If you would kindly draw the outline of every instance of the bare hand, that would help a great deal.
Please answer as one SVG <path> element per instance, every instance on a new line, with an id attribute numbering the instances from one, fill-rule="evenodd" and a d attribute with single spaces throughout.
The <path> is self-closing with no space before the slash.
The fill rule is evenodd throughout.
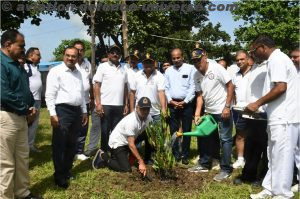
<path id="1" fill-rule="evenodd" d="M 183 101 L 179 102 L 178 103 L 178 107 L 176 108 L 183 109 L 186 103 Z"/>
<path id="2" fill-rule="evenodd" d="M 83 113 L 82 118 L 82 126 L 85 126 L 88 122 L 88 117 L 87 113 Z"/>
<path id="3" fill-rule="evenodd" d="M 57 128 L 59 125 L 59 120 L 57 116 L 55 115 L 56 116 L 52 116 L 50 117 L 51 125 L 53 128 Z"/>
<path id="4" fill-rule="evenodd" d="M 99 103 L 96 107 L 96 112 L 101 118 L 104 114 L 104 110 L 102 105 L 100 104 Z"/>
<path id="5" fill-rule="evenodd" d="M 28 116 L 27 114 L 27 122 L 29 125 L 32 124 L 35 119 L 36 115 L 38 110 L 34 107 L 30 107 L 29 110 L 30 112 Z"/>
<path id="6" fill-rule="evenodd" d="M 225 107 L 222 112 L 221 117 L 223 119 L 229 119 L 230 115 L 230 109 L 226 107 Z"/>
<path id="7" fill-rule="evenodd" d="M 128 106 L 126 105 L 124 106 L 123 115 L 127 115 L 129 111 Z"/>
<path id="8" fill-rule="evenodd" d="M 140 163 L 139 161 L 139 169 L 140 173 L 144 176 L 146 176 L 146 166 L 142 160 Z"/>
<path id="9" fill-rule="evenodd" d="M 245 111 L 246 112 L 248 112 L 253 113 L 257 111 L 260 106 L 255 102 L 253 103 L 251 103 L 246 106 Z"/>
<path id="10" fill-rule="evenodd" d="M 195 116 L 194 119 L 195 125 L 199 125 L 200 124 L 202 120 L 200 116 Z"/>

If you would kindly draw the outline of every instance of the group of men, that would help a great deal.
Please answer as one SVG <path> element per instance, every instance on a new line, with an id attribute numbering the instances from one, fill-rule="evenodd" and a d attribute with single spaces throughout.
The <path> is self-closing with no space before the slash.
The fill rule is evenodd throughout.
<path id="1" fill-rule="evenodd" d="M 110 48 L 106 59 L 98 67 L 93 77 L 90 62 L 84 58 L 85 43 L 78 41 L 72 46 L 65 48 L 63 55 L 63 62 L 49 71 L 47 79 L 45 98 L 53 130 L 52 145 L 52 152 L 54 167 L 54 180 L 56 185 L 63 188 L 68 188 L 74 158 L 85 160 L 97 152 L 93 161 L 93 168 L 107 167 L 116 171 L 126 172 L 131 171 L 130 154 L 137 159 L 139 171 L 145 176 L 147 171 L 146 164 L 153 164 L 151 156 L 154 150 L 148 142 L 145 130 L 150 122 L 160 122 L 160 117 L 168 117 L 168 109 L 170 114 L 169 124 L 171 134 L 180 131 L 187 132 L 191 131 L 193 119 L 197 126 L 203 114 L 210 114 L 218 123 L 219 129 L 207 137 L 198 138 L 199 159 L 197 164 L 188 170 L 192 172 L 208 172 L 212 167 L 213 159 L 218 159 L 220 163 L 220 171 L 213 179 L 219 182 L 230 177 L 234 168 L 244 167 L 241 176 L 234 180 L 235 184 L 248 182 L 256 184 L 262 177 L 264 190 L 257 194 L 251 194 L 251 198 L 290 198 L 294 196 L 291 191 L 294 163 L 299 171 L 300 161 L 299 148 L 300 126 L 299 101 L 300 97 L 299 48 L 291 52 L 292 60 L 278 49 L 272 39 L 265 35 L 260 35 L 251 43 L 250 52 L 241 50 L 236 53 L 237 70 L 231 66 L 227 68 L 208 58 L 206 51 L 198 46 L 191 51 L 193 65 L 185 63 L 182 49 L 176 48 L 171 51 L 171 63 L 167 62 L 163 64 L 164 75 L 156 69 L 157 61 L 147 52 L 141 60 L 136 52 L 129 55 L 126 66 L 120 66 L 121 50 L 117 45 Z M 38 117 L 41 101 L 41 84 L 38 64 L 41 57 L 38 48 L 30 48 L 26 54 L 27 63 L 22 67 L 18 61 L 24 52 L 24 36 L 14 29 L 4 32 L 1 38 L 1 130 L 1 189 L 2 198 L 40 198 L 31 194 L 29 190 L 28 160 L 29 149 L 38 153 L 33 144 L 38 121 Z M 172 148 L 176 161 L 188 165 L 191 137 L 183 137 L 182 141 L 178 138 Z M 232 130 L 234 123 L 236 130 L 237 161 L 232 165 L 231 160 L 233 144 Z M 88 126 L 89 113 L 91 113 L 92 124 L 90 134 L 90 142 L 84 152 Z M 145 154 L 143 159 L 139 151 L 140 143 L 145 140 Z M 137 66 L 140 60 L 144 68 L 140 71 Z M 101 134 L 100 151 L 96 149 Z M 261 161 L 264 169 L 258 169 Z"/>

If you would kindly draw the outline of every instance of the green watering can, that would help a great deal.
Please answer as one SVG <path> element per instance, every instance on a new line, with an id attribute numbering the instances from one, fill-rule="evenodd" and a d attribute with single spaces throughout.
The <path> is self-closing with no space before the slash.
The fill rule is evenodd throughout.
<path id="1" fill-rule="evenodd" d="M 202 116 L 201 119 L 201 123 L 196 126 L 194 131 L 192 132 L 178 132 L 176 133 L 177 137 L 184 136 L 199 136 L 201 137 L 208 136 L 215 131 L 216 128 L 217 130 L 218 125 L 217 123 L 212 116 L 208 114 L 209 115 Z"/>

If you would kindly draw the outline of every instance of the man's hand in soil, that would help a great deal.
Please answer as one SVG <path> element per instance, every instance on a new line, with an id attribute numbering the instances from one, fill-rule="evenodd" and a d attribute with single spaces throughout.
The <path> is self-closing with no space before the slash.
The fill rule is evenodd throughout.
<path id="1" fill-rule="evenodd" d="M 146 176 L 146 166 L 143 160 L 141 160 L 143 159 L 139 160 L 139 169 L 140 173 L 144 176 Z"/>

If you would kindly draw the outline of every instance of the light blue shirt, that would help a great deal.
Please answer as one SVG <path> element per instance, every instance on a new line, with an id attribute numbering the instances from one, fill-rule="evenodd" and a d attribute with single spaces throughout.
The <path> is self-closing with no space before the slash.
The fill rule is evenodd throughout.
<path id="1" fill-rule="evenodd" d="M 166 83 L 166 90 L 165 90 L 168 102 L 168 103 L 173 99 L 184 99 L 184 103 L 189 103 L 195 96 L 195 95 L 194 74 L 196 70 L 193 66 L 185 63 L 183 63 L 183 65 L 177 69 L 175 66 L 172 66 L 167 69 L 165 73 Z"/>

